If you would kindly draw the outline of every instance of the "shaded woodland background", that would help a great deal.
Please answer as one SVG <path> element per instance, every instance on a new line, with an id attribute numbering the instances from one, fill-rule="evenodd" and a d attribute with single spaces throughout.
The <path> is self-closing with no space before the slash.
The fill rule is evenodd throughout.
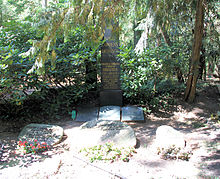
<path id="1" fill-rule="evenodd" d="M 166 109 L 175 102 L 176 96 L 180 96 L 190 103 L 194 101 L 196 96 L 196 89 L 199 94 L 198 89 L 209 86 L 214 86 L 218 83 L 220 75 L 220 67 L 219 52 L 220 6 L 218 1 L 214 0 L 206 1 L 202 0 L 194 1 L 185 0 L 181 1 L 166 0 L 162 1 L 125 0 L 113 1 L 109 0 L 105 1 L 93 0 L 86 1 L 80 0 L 71 1 L 61 0 L 52 1 L 48 0 L 0 0 L 0 119 L 6 121 L 30 122 L 36 120 L 60 119 L 64 115 L 68 115 L 75 106 L 93 101 L 97 101 L 100 88 L 100 71 L 101 46 L 103 42 L 103 35 L 106 25 L 112 21 L 119 22 L 119 27 L 113 30 L 119 31 L 120 37 L 120 51 L 118 57 L 121 63 L 121 79 L 124 98 L 124 104 L 134 104 L 144 106 L 147 113 L 160 109 Z M 214 83 L 204 83 L 205 79 L 214 78 Z"/>

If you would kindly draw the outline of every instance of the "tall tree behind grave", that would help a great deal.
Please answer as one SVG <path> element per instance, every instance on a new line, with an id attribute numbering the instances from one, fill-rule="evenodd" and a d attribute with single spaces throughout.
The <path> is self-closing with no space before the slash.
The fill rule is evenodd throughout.
<path id="1" fill-rule="evenodd" d="M 195 98 L 196 88 L 197 81 L 199 73 L 199 66 L 200 54 L 202 43 L 203 32 L 204 24 L 204 0 L 199 0 L 197 1 L 196 12 L 196 16 L 194 34 L 194 39 L 192 53 L 191 65 L 189 74 L 187 82 L 187 86 L 185 92 L 185 100 L 189 102 L 193 102 Z"/>

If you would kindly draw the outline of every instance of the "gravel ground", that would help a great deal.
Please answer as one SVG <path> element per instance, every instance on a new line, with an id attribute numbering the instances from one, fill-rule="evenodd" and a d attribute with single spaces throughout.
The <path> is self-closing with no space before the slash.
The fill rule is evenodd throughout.
<path id="1" fill-rule="evenodd" d="M 69 137 L 67 139 L 50 151 L 45 152 L 43 156 L 35 155 L 36 156 L 31 155 L 23 157 L 18 157 L 13 159 L 13 155 L 10 156 L 11 159 L 9 163 L 11 167 L 5 167 L 0 170 L 0 178 L 47 178 L 76 178 L 78 179 L 90 177 L 99 178 L 138 178 L 142 179 L 149 178 L 191 178 L 216 177 L 220 176 L 220 162 L 219 153 L 220 149 L 218 144 L 220 131 L 218 126 L 210 128 L 202 128 L 195 130 L 192 132 L 184 132 L 186 137 L 188 138 L 188 145 L 193 146 L 194 148 L 192 157 L 189 161 L 173 160 L 164 160 L 159 157 L 156 152 L 157 151 L 154 145 L 154 139 L 155 135 L 149 135 L 155 133 L 156 128 L 159 124 L 158 121 L 148 121 L 147 123 L 141 124 L 130 124 L 136 132 L 139 143 L 139 148 L 136 149 L 137 154 L 134 155 L 129 162 L 117 161 L 113 163 L 99 161 L 92 163 L 89 162 L 87 158 L 80 154 L 74 145 L 74 141 L 71 140 L 71 136 L 80 124 L 75 122 L 62 123 L 65 130 L 65 134 Z M 164 124 L 172 121 L 163 120 Z M 143 135 L 143 130 L 145 130 L 145 135 Z"/>

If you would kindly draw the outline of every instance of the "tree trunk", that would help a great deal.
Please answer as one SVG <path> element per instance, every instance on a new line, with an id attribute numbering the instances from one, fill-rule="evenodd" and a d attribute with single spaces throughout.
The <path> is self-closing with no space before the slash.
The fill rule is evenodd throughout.
<path id="1" fill-rule="evenodd" d="M 47 4 L 48 4 L 47 0 L 43 0 L 41 1 L 42 5 L 43 8 L 47 8 Z"/>
<path id="2" fill-rule="evenodd" d="M 3 4 L 2 0 L 0 0 L 0 28 L 2 26 L 3 22 L 3 14 L 2 10 L 3 10 L 2 4 Z"/>
<path id="3" fill-rule="evenodd" d="M 134 38 L 133 42 L 134 40 L 134 48 L 135 48 L 138 42 L 138 36 L 137 38 L 138 34 L 138 32 L 134 29 L 137 27 L 137 23 L 135 18 L 134 17 L 133 24 L 133 28 Z"/>
<path id="4" fill-rule="evenodd" d="M 196 9 L 195 26 L 194 38 L 192 52 L 191 65 L 187 82 L 187 86 L 185 92 L 185 100 L 190 103 L 194 101 L 195 97 L 196 90 L 196 86 L 199 72 L 199 68 L 200 52 L 202 44 L 203 31 L 204 25 L 204 0 L 198 0 L 197 3 Z"/>
<path id="5" fill-rule="evenodd" d="M 2 10 L 0 8 L 0 27 L 1 27 L 3 23 L 3 19 Z"/>
<path id="6" fill-rule="evenodd" d="M 133 33 L 134 37 L 133 40 L 134 48 L 135 48 L 141 36 L 141 31 L 137 30 L 135 30 L 138 25 L 137 20 L 138 22 L 137 16 L 136 18 L 137 7 L 136 9 L 137 5 L 136 6 L 137 2 L 138 1 L 135 1 L 134 14 L 135 14 L 133 18 Z"/>

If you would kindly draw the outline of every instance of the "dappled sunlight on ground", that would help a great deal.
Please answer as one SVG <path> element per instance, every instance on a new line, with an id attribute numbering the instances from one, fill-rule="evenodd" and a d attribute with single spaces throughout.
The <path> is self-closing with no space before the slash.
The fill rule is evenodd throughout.
<path id="1" fill-rule="evenodd" d="M 6 132 L 5 130 L 10 128 L 10 124 L 7 126 L 0 126 L 5 129 L 1 131 L 0 139 L 4 145 L 0 163 L 0 178 L 6 178 L 10 173 L 13 178 L 66 178 L 82 178 L 86 177 L 103 178 L 134 178 L 143 179 L 152 177 L 157 178 L 199 178 L 220 176 L 220 124 L 210 119 L 211 115 L 219 111 L 219 103 L 215 94 L 209 94 L 207 98 L 203 92 L 197 96 L 195 104 L 187 104 L 181 99 L 177 99 L 177 103 L 168 112 L 162 111 L 156 111 L 150 114 L 145 114 L 145 123 L 130 122 L 126 123 L 134 129 L 138 142 L 136 153 L 128 163 L 119 161 L 112 163 L 97 162 L 91 163 L 76 150 L 77 146 L 78 133 L 79 127 L 84 123 L 73 121 L 70 117 L 53 123 L 64 128 L 64 137 L 61 143 L 55 146 L 50 150 L 41 154 L 21 156 L 15 155 L 16 142 L 19 131 L 15 132 Z M 189 161 L 173 160 L 167 160 L 161 159 L 157 153 L 157 149 L 154 142 L 157 128 L 162 125 L 168 125 L 173 127 L 183 133 L 187 142 L 187 146 L 192 147 L 193 153 Z M 85 141 L 79 141 L 83 143 Z"/>

